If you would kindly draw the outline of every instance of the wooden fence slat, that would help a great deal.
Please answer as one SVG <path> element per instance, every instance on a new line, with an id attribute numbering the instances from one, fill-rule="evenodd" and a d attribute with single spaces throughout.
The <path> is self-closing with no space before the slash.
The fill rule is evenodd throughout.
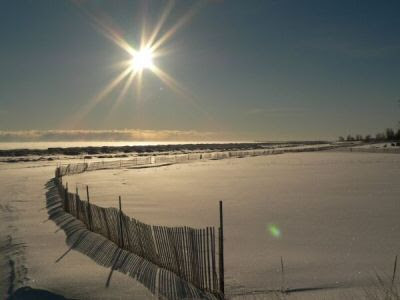
<path id="1" fill-rule="evenodd" d="M 211 242 L 212 260 L 212 264 L 213 282 L 213 290 L 216 292 L 218 288 L 218 283 L 216 267 L 216 257 L 215 238 L 215 228 L 213 227 L 211 231 Z"/>
<path id="2" fill-rule="evenodd" d="M 221 285 L 223 278 L 223 262 L 220 255 L 218 260 L 219 266 L 217 268 L 216 236 L 214 227 L 207 227 L 199 229 L 184 227 L 151 226 L 129 217 L 123 213 L 122 208 L 121 197 L 119 197 L 119 209 L 113 208 L 103 208 L 90 203 L 89 190 L 86 186 L 87 200 L 80 199 L 78 187 L 76 187 L 76 193 L 68 193 L 68 182 L 64 188 L 61 177 L 55 180 L 65 210 L 84 223 L 89 230 L 101 234 L 121 248 L 146 259 L 140 267 L 137 263 L 133 268 L 127 267 L 123 272 L 137 272 L 137 276 L 148 282 L 150 289 L 155 290 L 156 286 L 164 289 L 163 296 L 168 295 L 173 298 L 193 296 L 202 297 L 196 290 L 181 283 L 182 280 L 188 281 L 201 290 L 209 292 L 218 297 L 222 295 Z M 101 244 L 87 250 L 91 253 L 96 253 L 97 257 L 111 264 L 110 260 L 114 255 L 109 251 L 114 251 L 112 247 L 105 247 Z M 64 168 L 58 167 L 57 175 L 90 170 L 93 166 L 85 163 L 74 167 Z M 158 266 L 175 273 L 178 277 L 169 272 L 160 272 L 159 283 L 149 274 L 154 271 L 151 262 Z M 181 156 L 185 160 L 199 159 L 198 154 Z M 170 161 L 170 157 L 163 157 L 157 160 L 157 156 L 153 162 L 160 163 Z M 114 163 L 103 162 L 101 168 L 115 168 Z M 218 234 L 220 251 L 221 254 L 223 233 L 221 229 Z M 216 153 L 214 158 L 218 159 L 226 157 L 226 153 Z M 146 163 L 150 159 L 145 157 L 139 163 Z M 166 283 L 171 280 L 175 281 L 175 285 Z M 119 167 L 125 166 L 122 162 L 118 162 Z M 202 160 L 207 156 L 201 155 Z M 233 153 L 228 156 L 238 155 Z M 89 247 L 88 243 L 83 247 Z"/>

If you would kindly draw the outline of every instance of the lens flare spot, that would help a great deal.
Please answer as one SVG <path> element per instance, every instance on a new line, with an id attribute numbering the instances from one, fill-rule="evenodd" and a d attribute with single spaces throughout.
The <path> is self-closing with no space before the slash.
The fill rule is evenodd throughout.
<path id="1" fill-rule="evenodd" d="M 274 237 L 275 238 L 280 238 L 281 235 L 281 231 L 277 225 L 273 224 L 269 224 L 267 227 L 267 229 L 270 235 Z"/>

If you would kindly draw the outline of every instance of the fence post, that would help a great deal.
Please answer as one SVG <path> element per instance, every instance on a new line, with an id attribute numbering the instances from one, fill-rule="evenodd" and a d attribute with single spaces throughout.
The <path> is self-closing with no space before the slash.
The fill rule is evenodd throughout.
<path id="1" fill-rule="evenodd" d="M 92 225 L 91 208 L 89 194 L 89 190 L 88 186 L 86 186 L 87 196 L 88 207 L 87 205 L 88 213 L 88 222 L 89 230 L 92 231 Z"/>
<path id="2" fill-rule="evenodd" d="M 66 185 L 64 199 L 64 208 L 66 212 L 69 212 L 69 206 L 68 191 L 68 182 L 66 182 Z"/>
<path id="3" fill-rule="evenodd" d="M 223 205 L 222 201 L 219 201 L 219 214 L 220 218 L 219 237 L 219 263 L 220 269 L 219 267 L 220 279 L 220 288 L 221 298 L 224 299 L 224 251 L 223 238 L 224 240 L 223 233 Z"/>
<path id="4" fill-rule="evenodd" d="M 75 203 L 76 209 L 76 218 L 79 219 L 79 205 L 80 207 L 79 203 L 80 205 L 79 200 L 79 193 L 77 185 L 76 187 Z"/>
<path id="5" fill-rule="evenodd" d="M 120 244 L 120 248 L 123 248 L 123 238 L 122 221 L 122 213 L 121 200 L 121 196 L 119 196 L 119 228 Z"/>

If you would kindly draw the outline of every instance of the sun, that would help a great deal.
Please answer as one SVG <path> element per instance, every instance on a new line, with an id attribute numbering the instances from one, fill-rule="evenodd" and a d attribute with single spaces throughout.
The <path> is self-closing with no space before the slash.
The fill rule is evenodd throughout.
<path id="1" fill-rule="evenodd" d="M 154 54 L 152 50 L 149 48 L 143 48 L 138 51 L 132 55 L 131 62 L 130 60 L 131 68 L 135 71 L 142 71 L 145 69 L 151 69 L 154 67 L 153 58 Z"/>
<path id="2" fill-rule="evenodd" d="M 190 92 L 180 85 L 180 83 L 157 65 L 158 59 L 170 53 L 170 49 L 162 47 L 170 40 L 183 25 L 190 21 L 200 6 L 196 4 L 192 7 L 174 24 L 168 29 L 163 27 L 174 5 L 175 1 L 167 1 L 167 4 L 154 27 L 152 31 L 146 31 L 144 22 L 139 41 L 135 44 L 130 44 L 123 36 L 120 29 L 115 27 L 106 16 L 99 16 L 90 12 L 81 6 L 84 12 L 89 18 L 93 26 L 97 30 L 116 45 L 127 53 L 124 59 L 114 65 L 122 70 L 104 86 L 89 102 L 84 105 L 75 116 L 73 122 L 77 122 L 83 119 L 89 113 L 112 92 L 118 88 L 121 88 L 111 109 L 110 114 L 116 109 L 128 93 L 132 85 L 136 91 L 135 98 L 138 103 L 141 98 L 141 92 L 143 79 L 145 71 L 153 74 L 172 90 L 182 98 L 189 100 L 192 104 L 199 108 Z M 157 63 L 153 62 L 157 57 Z"/>

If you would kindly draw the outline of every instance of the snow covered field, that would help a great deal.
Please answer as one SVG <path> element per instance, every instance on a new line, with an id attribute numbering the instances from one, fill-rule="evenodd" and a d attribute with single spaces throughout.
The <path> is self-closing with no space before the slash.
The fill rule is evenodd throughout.
<path id="1" fill-rule="evenodd" d="M 55 223 L 48 219 L 48 213 L 46 207 L 46 195 L 47 189 L 45 185 L 54 175 L 55 163 L 46 165 L 42 162 L 36 163 L 0 164 L 0 263 L 4 263 L 0 268 L 0 300 L 4 297 L 10 277 L 14 277 L 14 289 L 26 285 L 39 289 L 44 289 L 74 299 L 126 299 L 134 296 L 135 299 L 148 299 L 153 296 L 147 289 L 127 276 L 117 272 L 113 273 L 110 287 L 106 289 L 105 285 L 111 269 L 97 265 L 88 257 L 76 251 L 67 251 L 71 248 L 66 244 L 66 237 L 64 233 Z M 8 266 L 12 263 L 12 269 Z"/>
<path id="2" fill-rule="evenodd" d="M 397 181 L 400 176 L 400 156 L 391 154 L 338 152 L 313 152 L 195 162 L 145 169 L 124 169 L 96 171 L 65 177 L 72 189 L 77 185 L 83 193 L 83 185 L 89 184 L 92 202 L 101 206 L 117 206 L 117 199 L 121 194 L 124 212 L 144 222 L 157 225 L 182 225 L 201 227 L 218 224 L 218 200 L 224 200 L 226 289 L 228 295 L 237 297 L 257 291 L 259 298 L 266 296 L 263 291 L 282 288 L 280 259 L 283 258 L 285 272 L 284 281 L 285 288 L 298 289 L 328 288 L 324 290 L 291 294 L 290 299 L 333 298 L 341 299 L 352 288 L 358 289 L 370 283 L 375 271 L 391 273 L 394 256 L 400 252 L 400 186 Z M 128 296 L 147 298 L 152 296 L 146 289 L 127 276 L 115 273 L 111 282 L 112 290 L 103 287 L 110 270 L 96 264 L 83 254 L 71 250 L 59 263 L 54 262 L 68 250 L 64 235 L 52 221 L 48 221 L 45 206 L 46 182 L 53 176 L 55 163 L 34 163 L 0 164 L 0 196 L 3 214 L 14 217 L 2 220 L 1 232 L 3 236 L 8 234 L 25 245 L 22 263 L 27 270 L 24 284 L 57 292 L 69 297 L 88 299 L 124 298 Z"/>
<path id="3" fill-rule="evenodd" d="M 395 142 L 376 143 L 372 144 L 363 144 L 359 146 L 353 147 L 352 146 L 352 150 L 359 151 L 371 152 L 375 152 L 386 153 L 384 152 L 391 153 L 400 153 L 400 142 Z"/>

